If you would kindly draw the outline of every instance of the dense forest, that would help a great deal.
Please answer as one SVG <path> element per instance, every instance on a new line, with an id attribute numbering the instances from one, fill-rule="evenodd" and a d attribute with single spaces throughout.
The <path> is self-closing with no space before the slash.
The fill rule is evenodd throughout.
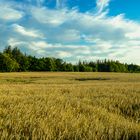
<path id="1" fill-rule="evenodd" d="M 27 55 L 21 52 L 17 47 L 13 48 L 11 46 L 7 46 L 0 54 L 0 72 L 15 72 L 34 71 L 63 71 L 70 72 L 68 71 L 79 72 L 129 72 L 133 73 L 136 72 L 140 72 L 140 65 L 121 63 L 119 61 L 107 60 L 97 60 L 96 62 L 92 61 L 89 62 L 85 61 L 79 61 L 79 62 L 75 64 L 69 63 L 66 62 L 61 59 L 57 58 L 47 57 L 38 58 L 34 56 Z"/>

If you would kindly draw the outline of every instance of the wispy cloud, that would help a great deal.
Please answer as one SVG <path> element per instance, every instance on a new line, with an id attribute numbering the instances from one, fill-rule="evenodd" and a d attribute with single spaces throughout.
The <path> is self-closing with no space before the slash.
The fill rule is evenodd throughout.
<path id="1" fill-rule="evenodd" d="M 59 9 L 64 8 L 67 1 L 68 0 L 56 0 L 56 8 Z"/>
<path id="2" fill-rule="evenodd" d="M 20 33 L 22 35 L 30 37 L 39 38 L 44 38 L 43 34 L 37 30 L 30 29 L 26 29 L 26 28 L 22 26 L 17 24 L 13 24 L 12 26 L 15 32 Z"/>
<path id="3" fill-rule="evenodd" d="M 38 7 L 42 6 L 45 1 L 46 0 L 36 0 L 37 6 L 40 6 Z"/>
<path id="4" fill-rule="evenodd" d="M 111 0 L 97 0 L 96 2 L 98 13 L 101 13 L 108 7 Z"/>
<path id="5" fill-rule="evenodd" d="M 60 0 L 56 0 L 56 7 L 57 9 L 60 8 L 61 4 Z"/>

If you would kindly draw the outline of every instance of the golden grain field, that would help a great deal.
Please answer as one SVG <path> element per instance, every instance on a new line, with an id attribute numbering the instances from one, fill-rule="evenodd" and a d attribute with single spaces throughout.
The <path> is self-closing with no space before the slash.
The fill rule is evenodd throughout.
<path id="1" fill-rule="evenodd" d="M 109 73 L 53 73 L 42 72 L 38 73 L 0 73 L 0 140 L 140 140 L 140 74 L 131 74 Z"/>

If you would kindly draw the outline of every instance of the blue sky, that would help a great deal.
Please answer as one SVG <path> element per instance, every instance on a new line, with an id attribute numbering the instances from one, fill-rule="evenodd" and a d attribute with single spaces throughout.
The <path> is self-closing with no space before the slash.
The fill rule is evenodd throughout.
<path id="1" fill-rule="evenodd" d="M 3 50 L 4 47 L 9 44 L 13 46 L 18 46 L 20 49 L 28 54 L 34 55 L 40 57 L 46 56 L 49 57 L 58 57 L 71 62 L 75 62 L 79 60 L 88 60 L 86 61 L 101 59 L 111 59 L 118 60 L 122 62 L 133 63 L 140 64 L 140 13 L 140 8 L 139 10 L 140 1 L 136 0 L 69 0 L 4 0 L 0 0 L 0 50 Z"/>

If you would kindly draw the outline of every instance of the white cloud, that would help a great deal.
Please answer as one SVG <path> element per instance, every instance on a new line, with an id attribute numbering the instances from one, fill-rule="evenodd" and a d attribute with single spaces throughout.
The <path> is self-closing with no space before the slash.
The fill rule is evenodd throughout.
<path id="1" fill-rule="evenodd" d="M 45 49 L 45 47 L 46 49 L 48 45 L 49 44 L 43 41 L 32 41 L 34 42 L 29 42 L 29 44 L 30 48 L 37 51 L 40 50 L 40 51 Z"/>
<path id="2" fill-rule="evenodd" d="M 17 10 L 13 8 L 9 5 L 5 4 L 7 5 L 3 4 L 0 3 L 0 19 L 6 21 L 15 21 L 21 19 L 24 15 L 25 14 L 21 11 Z"/>
<path id="3" fill-rule="evenodd" d="M 14 24 L 12 25 L 14 30 L 15 31 L 21 34 L 22 35 L 30 37 L 39 38 L 44 38 L 43 34 L 41 33 L 37 30 L 30 29 L 26 29 L 26 28 L 22 26 L 17 24 Z"/>
<path id="4" fill-rule="evenodd" d="M 73 55 L 69 52 L 63 51 L 58 51 L 56 54 L 57 57 L 60 58 L 64 58 L 71 57 Z"/>
<path id="5" fill-rule="evenodd" d="M 33 42 L 32 45 L 34 46 L 38 46 L 40 48 L 45 48 L 49 45 L 47 43 L 43 41 L 38 41 L 40 42 Z"/>
<path id="6" fill-rule="evenodd" d="M 14 38 L 10 38 L 8 41 L 8 45 L 9 44 L 13 46 L 17 46 L 20 45 L 18 46 L 23 45 L 28 44 L 23 41 L 19 40 L 18 40 Z"/>
<path id="7" fill-rule="evenodd" d="M 126 38 L 127 36 L 128 38 L 133 40 L 138 39 L 139 41 L 140 37 L 140 28 L 136 28 L 136 31 L 134 32 L 130 32 L 126 34 Z"/>
<path id="8" fill-rule="evenodd" d="M 62 29 L 61 32 L 59 30 L 58 35 L 56 32 L 53 36 L 53 39 L 57 42 L 65 43 L 69 43 L 70 42 L 71 43 L 78 42 L 81 38 L 80 32 L 74 29 Z"/>
<path id="9" fill-rule="evenodd" d="M 62 11 L 50 10 L 46 8 L 42 7 L 44 8 L 40 8 L 34 7 L 31 11 L 33 16 L 37 21 L 42 23 L 51 25 L 52 26 L 56 26 L 60 25 L 64 22 L 65 18 L 65 13 L 62 9 Z"/>

